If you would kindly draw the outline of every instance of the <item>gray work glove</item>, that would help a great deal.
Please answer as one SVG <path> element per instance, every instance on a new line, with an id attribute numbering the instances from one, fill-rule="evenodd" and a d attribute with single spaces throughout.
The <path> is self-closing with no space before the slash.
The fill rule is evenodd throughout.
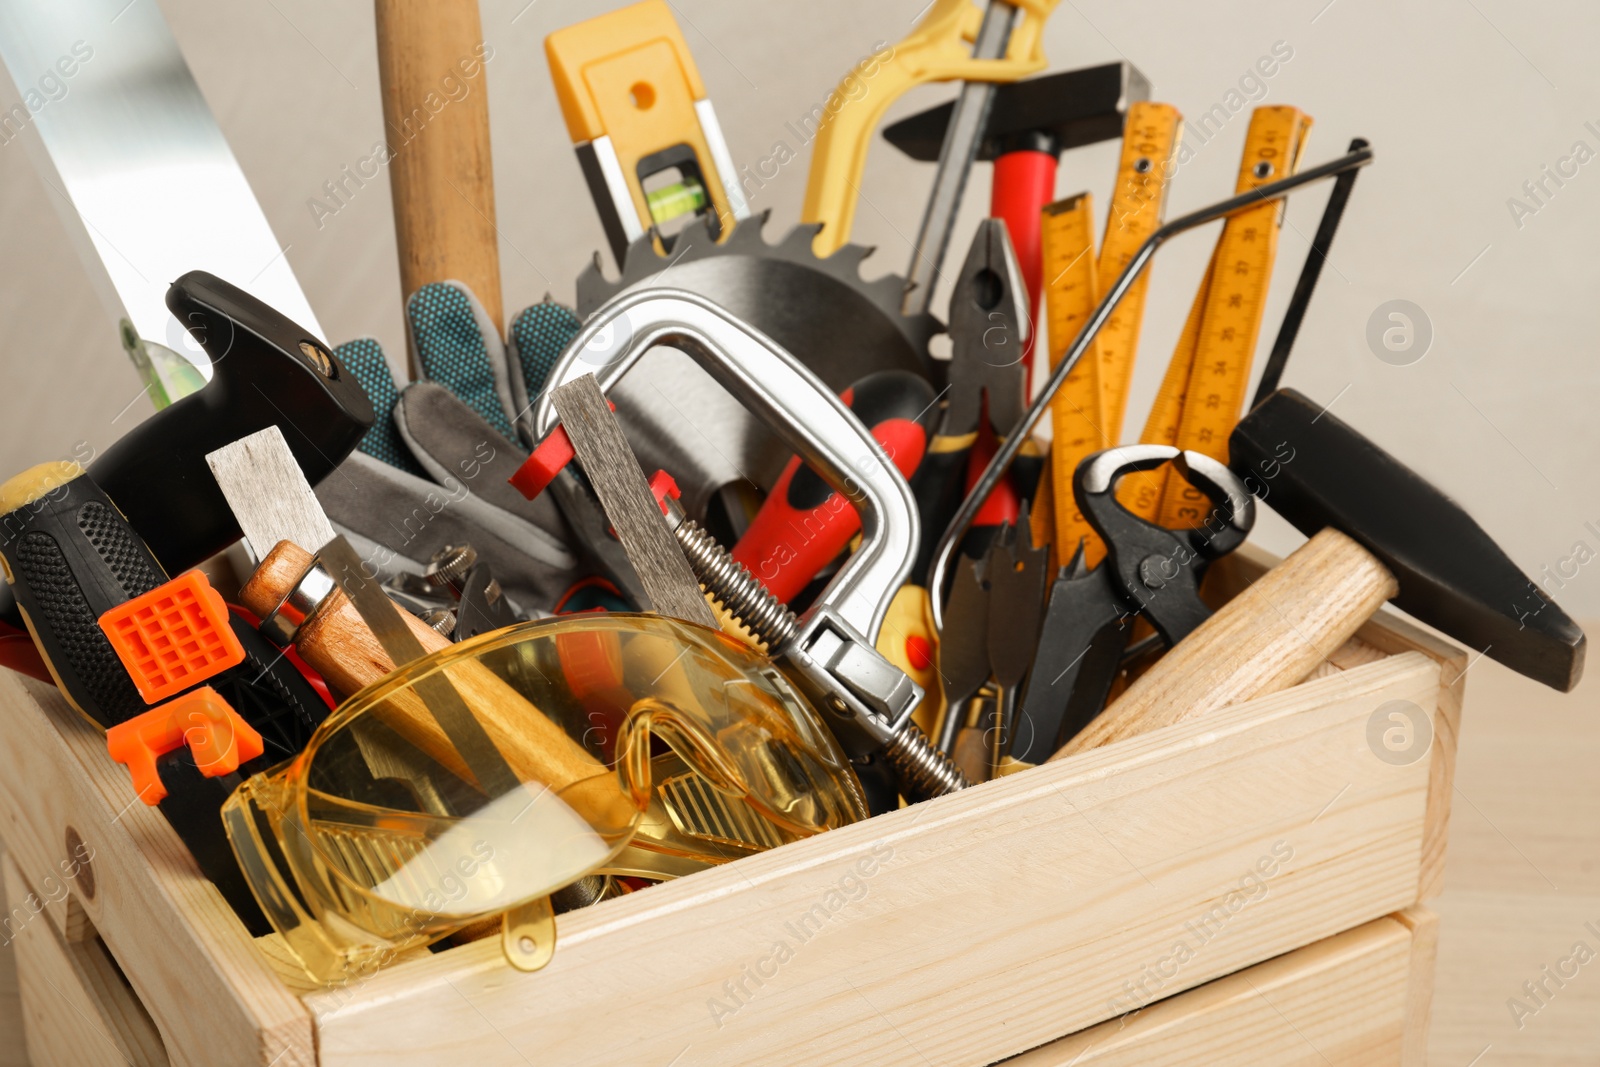
<path id="1" fill-rule="evenodd" d="M 562 349 L 581 327 L 573 312 L 547 299 L 516 316 L 506 345 L 474 295 L 459 282 L 426 285 L 407 301 L 408 325 L 423 377 L 400 390 L 378 343 L 368 337 L 339 346 L 335 354 L 366 389 L 380 417 L 353 455 L 316 489 L 329 518 L 385 580 L 405 571 L 420 573 L 434 553 L 448 545 L 472 544 L 512 600 L 523 609 L 549 610 L 581 574 L 568 527 L 552 500 L 526 501 L 506 481 L 529 455 L 517 429 Z"/>

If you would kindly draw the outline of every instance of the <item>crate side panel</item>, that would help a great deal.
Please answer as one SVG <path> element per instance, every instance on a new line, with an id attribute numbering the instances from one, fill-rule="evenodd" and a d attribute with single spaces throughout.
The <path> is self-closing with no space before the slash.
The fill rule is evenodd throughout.
<path id="1" fill-rule="evenodd" d="M 0 746 L 0 831 L 14 860 L 30 884 L 56 886 L 64 892 L 44 891 L 51 903 L 49 919 L 64 931 L 70 923 L 66 902 L 80 907 L 118 961 L 157 1026 L 174 1064 L 312 1066 L 316 1063 L 310 1015 L 259 955 L 245 930 L 158 811 L 138 802 L 126 771 L 106 756 L 104 737 L 68 707 L 55 689 L 0 669 L 0 709 L 8 726 L 7 744 Z M 75 857 L 68 843 L 68 828 L 82 848 Z"/>
<path id="2" fill-rule="evenodd" d="M 1412 652 L 864 823 L 562 918 L 554 962 L 535 976 L 510 972 L 493 943 L 479 943 L 381 973 L 359 986 L 310 996 L 324 1065 L 423 1064 L 468 1048 L 476 1067 L 530 1061 L 579 1065 L 639 1062 L 933 1065 L 968 1067 L 1020 1052 L 1403 908 L 1416 900 L 1429 772 L 1427 760 L 1399 766 L 1376 758 L 1367 741 L 1368 721 L 1383 702 L 1404 698 L 1431 710 L 1440 680 L 1436 662 Z"/>

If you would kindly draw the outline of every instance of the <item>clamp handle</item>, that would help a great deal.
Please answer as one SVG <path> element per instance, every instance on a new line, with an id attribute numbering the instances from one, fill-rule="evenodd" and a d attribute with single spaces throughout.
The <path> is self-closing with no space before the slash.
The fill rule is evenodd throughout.
<path id="1" fill-rule="evenodd" d="M 551 395 L 555 387 L 592 372 L 603 392 L 610 390 L 650 348 L 661 344 L 682 351 L 761 419 L 810 467 L 856 507 L 863 530 L 861 544 L 802 619 L 802 624 L 826 612 L 871 641 L 875 640 L 892 599 L 909 574 L 918 541 L 919 525 L 911 491 L 880 445 L 846 406 L 807 368 L 773 340 L 708 299 L 686 291 L 662 288 L 623 294 L 597 311 L 559 358 L 533 411 L 534 433 L 541 440 L 554 429 L 558 418 Z"/>
<path id="2" fill-rule="evenodd" d="M 1060 0 L 1013 0 L 1017 13 L 1003 59 L 975 60 L 971 53 L 984 12 L 969 0 L 935 0 L 928 12 L 908 36 L 881 57 L 877 53 L 848 73 L 823 105 L 824 115 L 817 130 L 801 222 L 823 224 L 812 245 L 816 255 L 826 257 L 848 242 L 872 134 L 890 106 L 909 89 L 930 82 L 956 80 L 995 82 L 1016 81 L 1044 69 L 1043 27 Z M 869 92 L 858 91 L 863 77 L 871 81 Z"/>

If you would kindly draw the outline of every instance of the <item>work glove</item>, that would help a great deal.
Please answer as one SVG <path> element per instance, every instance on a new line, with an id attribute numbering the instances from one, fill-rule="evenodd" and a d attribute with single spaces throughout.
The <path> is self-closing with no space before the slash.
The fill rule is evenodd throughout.
<path id="1" fill-rule="evenodd" d="M 316 493 L 331 521 L 386 582 L 403 572 L 422 573 L 433 554 L 448 545 L 472 544 L 511 600 L 522 610 L 550 610 L 579 576 L 580 561 L 561 513 L 550 499 L 526 500 L 506 482 L 529 455 L 521 426 L 531 425 L 531 407 L 561 351 L 581 327 L 574 312 L 548 299 L 519 313 L 505 345 L 475 295 L 458 282 L 425 285 L 407 301 L 407 323 L 423 377 L 401 389 L 377 340 L 365 337 L 337 347 L 337 357 L 365 388 L 379 417 L 351 457 L 319 485 Z"/>

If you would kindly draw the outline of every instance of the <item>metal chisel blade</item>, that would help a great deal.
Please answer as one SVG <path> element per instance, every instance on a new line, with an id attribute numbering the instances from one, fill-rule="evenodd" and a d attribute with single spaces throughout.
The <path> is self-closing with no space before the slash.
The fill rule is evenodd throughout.
<path id="1" fill-rule="evenodd" d="M 0 128 L 25 140 L 103 300 L 124 321 L 123 345 L 149 380 L 153 361 L 160 368 L 158 406 L 202 385 L 209 377 L 209 361 L 165 307 L 169 283 L 191 270 L 203 269 L 249 292 L 319 337 L 323 333 L 256 199 L 154 0 L 0 0 L 0 56 L 25 102 L 0 115 Z M 40 95 L 41 78 L 65 87 L 63 92 Z"/>
<path id="2" fill-rule="evenodd" d="M 271 426 L 206 455 L 206 461 L 242 531 L 246 544 L 257 561 L 264 558 L 283 539 L 312 552 L 335 537 L 334 530 L 278 426 Z"/>

